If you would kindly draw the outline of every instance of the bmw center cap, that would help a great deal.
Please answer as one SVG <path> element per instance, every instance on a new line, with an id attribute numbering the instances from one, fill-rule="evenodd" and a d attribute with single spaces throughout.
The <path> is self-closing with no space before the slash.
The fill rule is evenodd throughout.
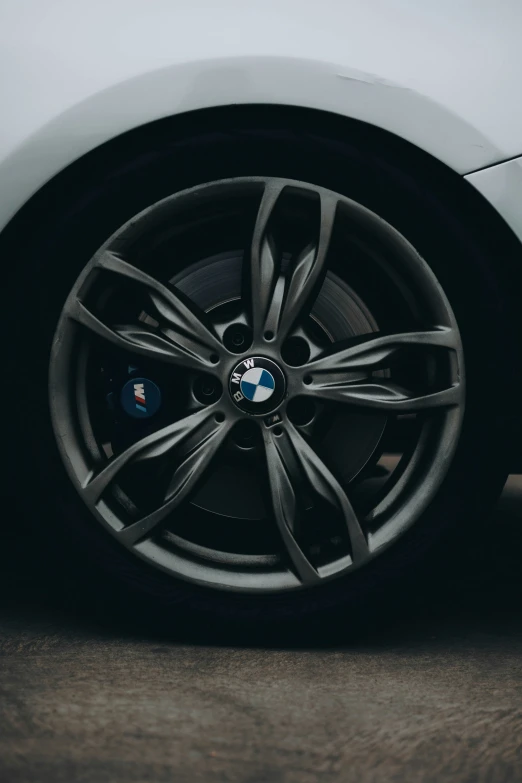
<path id="1" fill-rule="evenodd" d="M 161 393 L 157 385 L 152 381 L 146 378 L 139 377 L 130 379 L 123 387 L 120 398 L 121 404 L 125 412 L 131 417 L 140 419 L 149 418 L 157 412 L 161 404 Z"/>
<path id="2" fill-rule="evenodd" d="M 243 360 L 235 367 L 231 375 L 229 386 L 231 396 L 238 407 L 246 412 L 256 415 L 261 415 L 269 412 L 279 405 L 284 395 L 286 385 L 283 373 L 277 364 L 271 360 L 264 357 L 251 357 Z"/>

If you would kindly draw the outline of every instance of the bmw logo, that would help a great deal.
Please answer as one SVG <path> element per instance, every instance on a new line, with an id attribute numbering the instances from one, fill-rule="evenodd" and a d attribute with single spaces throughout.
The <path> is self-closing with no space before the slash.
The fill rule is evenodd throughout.
<path id="1" fill-rule="evenodd" d="M 241 378 L 240 383 L 240 389 L 245 398 L 253 402 L 258 403 L 264 402 L 270 398 L 273 394 L 275 389 L 275 381 L 273 375 L 266 369 L 259 367 L 253 367 L 245 372 Z"/>
<path id="2" fill-rule="evenodd" d="M 229 386 L 231 396 L 238 407 L 246 412 L 256 415 L 261 415 L 271 411 L 279 405 L 284 396 L 286 385 L 285 378 L 282 371 L 276 363 L 264 357 L 252 357 L 245 359 L 236 366 L 231 374 Z"/>

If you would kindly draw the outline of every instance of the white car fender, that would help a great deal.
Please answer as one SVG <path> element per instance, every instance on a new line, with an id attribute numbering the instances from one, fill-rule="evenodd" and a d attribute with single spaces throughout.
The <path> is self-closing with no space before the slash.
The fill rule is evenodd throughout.
<path id="1" fill-rule="evenodd" d="M 499 5 L 451 0 L 420 4 L 411 0 L 324 0 L 320 3 L 303 0 L 266 0 L 261 4 L 232 0 L 194 0 L 190 4 L 177 0 L 74 0 L 4 0 L 0 9 L 0 97 L 2 116 L 0 133 L 0 229 L 45 182 L 87 152 L 129 130 L 161 118 L 205 108 L 235 104 L 274 104 L 306 107 L 368 122 L 406 139 L 463 175 L 522 152 L 522 102 L 515 100 L 521 60 L 519 37 L 522 21 L 522 5 L 515 0 L 504 0 Z"/>

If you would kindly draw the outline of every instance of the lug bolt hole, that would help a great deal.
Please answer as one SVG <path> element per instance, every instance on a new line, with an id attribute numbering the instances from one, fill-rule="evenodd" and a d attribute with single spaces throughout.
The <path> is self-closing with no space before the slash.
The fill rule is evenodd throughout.
<path id="1" fill-rule="evenodd" d="M 277 426 L 272 429 L 273 433 L 276 437 L 280 437 L 283 433 L 283 429 L 279 426 Z"/>
<path id="2" fill-rule="evenodd" d="M 221 412 L 217 412 L 214 417 L 216 422 L 221 423 L 225 421 L 225 414 Z"/>
<path id="3" fill-rule="evenodd" d="M 301 398 L 294 398 L 288 403 L 287 410 L 287 414 L 292 423 L 298 426 L 304 426 L 310 423 L 314 418 L 316 414 L 316 406 L 314 401 L 303 397 Z"/>
<path id="4" fill-rule="evenodd" d="M 234 353 L 243 353 L 251 346 L 253 337 L 252 336 L 252 330 L 245 324 L 238 323 L 230 325 L 225 331 L 223 337 L 223 343 L 227 349 Z"/>
<path id="5" fill-rule="evenodd" d="M 284 342 L 281 351 L 281 355 L 286 364 L 290 366 L 300 366 L 306 363 L 310 357 L 310 348 L 307 342 L 304 338 L 295 336 L 290 338 Z"/>
<path id="6" fill-rule="evenodd" d="M 207 376 L 201 376 L 196 379 L 193 386 L 193 394 L 198 401 L 206 405 L 209 405 L 219 400 L 222 394 L 222 386 L 218 379 Z"/>
<path id="7" fill-rule="evenodd" d="M 264 333 L 264 339 L 268 341 L 269 341 L 273 340 L 274 336 L 274 334 L 272 331 L 268 330 Z"/>
<path id="8" fill-rule="evenodd" d="M 258 445 L 259 439 L 259 427 L 251 421 L 245 420 L 238 423 L 234 429 L 233 437 L 236 445 L 243 449 L 251 449 Z"/>
<path id="9" fill-rule="evenodd" d="M 216 364 L 219 362 L 219 358 L 218 354 L 212 353 L 214 354 L 211 354 L 209 358 L 210 358 L 211 363 Z"/>
<path id="10" fill-rule="evenodd" d="M 305 385 L 309 385 L 312 383 L 312 379 L 313 380 L 311 375 L 307 375 L 303 377 L 303 382 Z"/>

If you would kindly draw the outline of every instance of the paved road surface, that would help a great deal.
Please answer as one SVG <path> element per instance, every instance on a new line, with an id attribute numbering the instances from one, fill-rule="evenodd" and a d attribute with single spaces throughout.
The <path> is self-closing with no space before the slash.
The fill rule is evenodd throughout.
<path id="1" fill-rule="evenodd" d="M 209 639 L 200 644 L 132 632 L 129 628 L 98 623 L 73 612 L 74 604 L 49 595 L 38 578 L 29 583 L 15 571 L 2 581 L 3 597 L 0 608 L 0 782 L 5 783 L 135 783 L 218 781 L 234 783 L 393 783 L 518 783 L 522 778 L 522 478 L 511 479 L 500 507 L 498 532 L 491 541 L 489 578 L 464 584 L 453 600 L 420 605 L 417 622 L 390 623 L 386 629 L 368 628 L 357 641 L 315 648 L 295 647 L 226 646 L 223 640 Z"/>

